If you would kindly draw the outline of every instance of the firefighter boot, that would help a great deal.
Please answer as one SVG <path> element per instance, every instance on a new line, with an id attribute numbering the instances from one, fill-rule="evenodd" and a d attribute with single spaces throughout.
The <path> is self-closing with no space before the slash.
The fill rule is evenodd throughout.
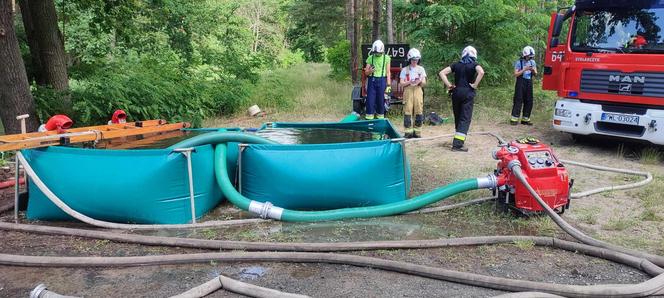
<path id="1" fill-rule="evenodd" d="M 417 138 L 421 138 L 421 134 L 422 126 L 424 119 L 423 115 L 422 114 L 418 114 L 416 115 L 415 116 L 414 133 L 414 137 Z"/>
<path id="2" fill-rule="evenodd" d="M 524 125 L 531 126 L 533 125 L 530 119 L 530 118 L 525 117 L 521 119 L 521 124 Z"/>
<path id="3" fill-rule="evenodd" d="M 412 138 L 413 136 L 412 121 L 412 116 L 410 115 L 404 115 L 404 129 L 405 127 L 404 136 L 406 138 Z"/>
<path id="4" fill-rule="evenodd" d="M 468 152 L 468 148 L 464 146 L 464 141 L 460 140 L 455 138 L 453 141 L 452 147 L 451 149 L 452 151 L 463 152 Z"/>

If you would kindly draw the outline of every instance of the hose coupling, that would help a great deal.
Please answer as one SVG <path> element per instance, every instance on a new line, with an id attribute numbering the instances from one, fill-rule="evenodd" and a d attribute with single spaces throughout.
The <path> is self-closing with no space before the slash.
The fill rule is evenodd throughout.
<path id="1" fill-rule="evenodd" d="M 478 189 L 495 189 L 497 186 L 497 178 L 494 174 L 490 174 L 485 177 L 477 178 Z"/>
<path id="2" fill-rule="evenodd" d="M 275 219 L 280 220 L 284 209 L 279 207 L 274 206 L 272 203 L 268 202 L 263 203 L 255 201 L 251 201 L 249 207 L 249 211 L 258 215 L 263 219 Z"/>
<path id="3" fill-rule="evenodd" d="M 38 298 L 47 291 L 47 288 L 45 284 L 38 284 L 30 293 L 30 298 Z"/>
<path id="4" fill-rule="evenodd" d="M 511 161 L 508 163 L 508 167 L 513 173 L 514 171 L 514 167 L 519 167 L 519 169 L 522 165 L 519 160 L 515 160 L 517 159 Z"/>

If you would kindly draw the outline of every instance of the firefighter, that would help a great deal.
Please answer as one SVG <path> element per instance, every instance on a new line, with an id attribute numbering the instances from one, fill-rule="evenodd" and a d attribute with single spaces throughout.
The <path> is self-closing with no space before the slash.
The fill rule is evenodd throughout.
<path id="1" fill-rule="evenodd" d="M 420 138 L 422 125 L 424 120 L 423 113 L 423 88 L 426 84 L 426 73 L 424 68 L 418 64 L 422 56 L 416 48 L 408 50 L 407 57 L 409 64 L 401 70 L 400 77 L 400 83 L 404 88 L 403 95 L 404 103 L 403 107 L 405 134 L 405 138 Z M 413 115 L 415 116 L 414 127 L 412 126 Z"/>
<path id="2" fill-rule="evenodd" d="M 389 55 L 384 55 L 385 47 L 382 41 L 377 40 L 372 44 L 371 53 L 367 58 L 364 71 L 366 76 L 368 77 L 367 94 L 366 109 L 365 119 L 369 120 L 374 119 L 380 119 L 384 118 L 385 110 L 385 93 L 389 93 L 391 89 L 388 85 L 388 82 L 391 82 L 390 66 L 391 60 Z"/>
<path id="3" fill-rule="evenodd" d="M 520 122 L 524 125 L 532 125 L 530 118 L 533 106 L 533 76 L 537 75 L 537 68 L 534 60 L 535 52 L 534 48 L 530 46 L 523 47 L 521 58 L 514 63 L 514 75 L 516 78 L 515 90 L 513 100 L 513 106 L 510 121 L 510 125 L 516 125 Z"/>
<path id="4" fill-rule="evenodd" d="M 442 70 L 439 74 L 452 97 L 453 110 L 455 121 L 455 133 L 452 145 L 452 151 L 457 151 L 466 152 L 469 150 L 464 145 L 471 122 L 475 95 L 478 87 L 485 73 L 483 69 L 477 62 L 477 50 L 470 45 L 463 49 L 460 61 L 449 66 Z M 455 81 L 455 85 L 451 84 L 447 77 L 450 73 L 454 73 Z"/>

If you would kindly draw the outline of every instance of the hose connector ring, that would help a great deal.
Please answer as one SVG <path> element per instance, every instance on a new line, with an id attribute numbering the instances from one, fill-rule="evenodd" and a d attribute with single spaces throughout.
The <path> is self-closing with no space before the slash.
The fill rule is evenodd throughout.
<path id="1" fill-rule="evenodd" d="M 485 177 L 477 178 L 478 189 L 495 189 L 497 186 L 497 178 L 494 174 L 490 174 Z"/>
<path id="2" fill-rule="evenodd" d="M 508 163 L 508 167 L 511 171 L 515 171 L 512 169 L 515 167 L 519 167 L 519 169 L 522 165 L 519 160 L 515 160 L 517 159 L 511 161 Z"/>

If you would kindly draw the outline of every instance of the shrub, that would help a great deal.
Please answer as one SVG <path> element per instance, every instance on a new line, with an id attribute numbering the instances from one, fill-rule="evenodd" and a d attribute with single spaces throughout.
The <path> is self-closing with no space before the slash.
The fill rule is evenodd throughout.
<path id="1" fill-rule="evenodd" d="M 348 69 L 350 58 L 350 43 L 347 39 L 339 42 L 332 47 L 328 49 L 327 56 L 327 62 L 331 65 L 332 69 L 331 76 L 338 79 L 347 79 L 350 75 Z"/>

